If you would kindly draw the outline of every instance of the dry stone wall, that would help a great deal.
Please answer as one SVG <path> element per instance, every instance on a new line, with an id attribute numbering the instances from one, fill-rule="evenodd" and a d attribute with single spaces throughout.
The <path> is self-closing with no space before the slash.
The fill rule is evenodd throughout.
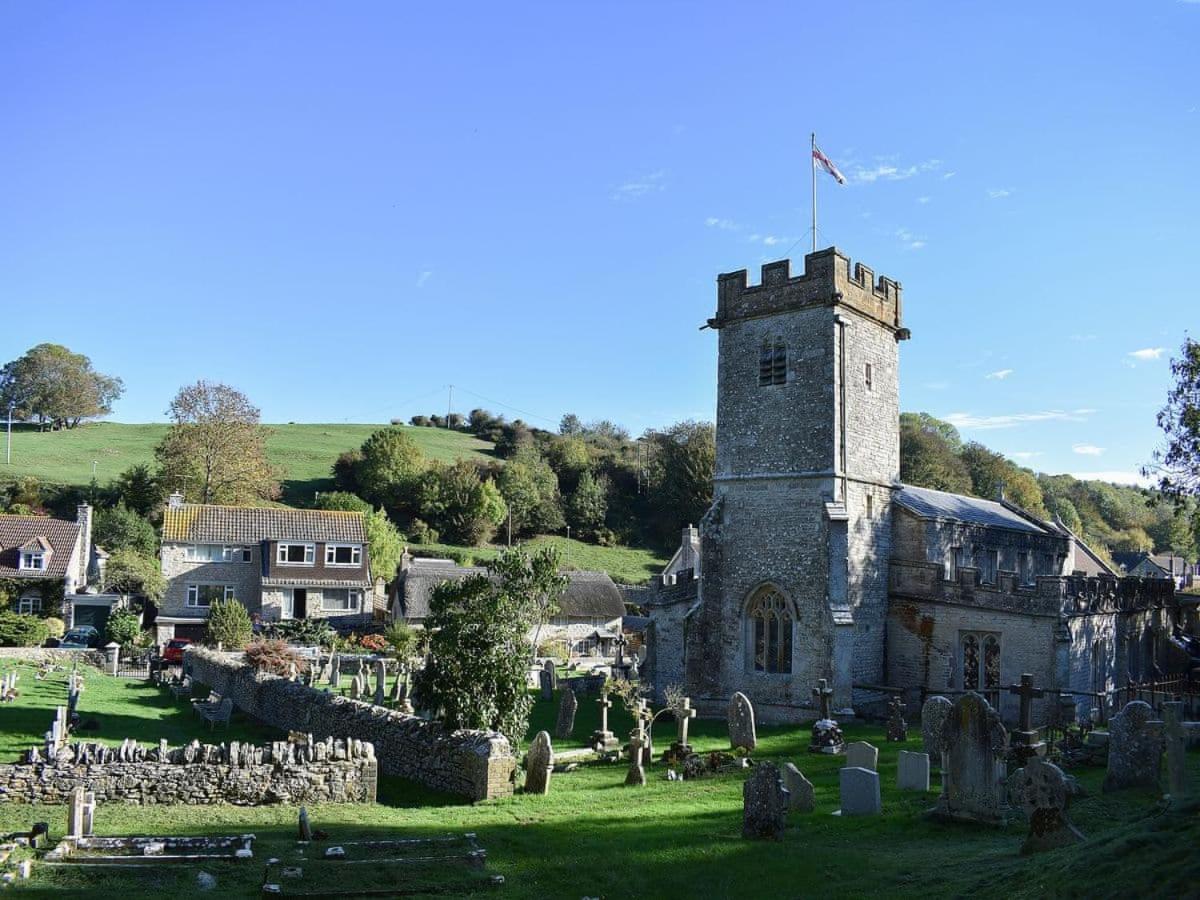
<path id="1" fill-rule="evenodd" d="M 449 730 L 440 723 L 332 694 L 268 674 L 257 673 L 234 656 L 197 648 L 186 651 L 185 666 L 195 680 L 232 701 L 241 711 L 275 728 L 313 734 L 319 737 L 355 738 L 373 744 L 382 773 L 407 778 L 441 791 L 479 800 L 512 795 L 516 759 L 506 738 L 497 732 Z"/>

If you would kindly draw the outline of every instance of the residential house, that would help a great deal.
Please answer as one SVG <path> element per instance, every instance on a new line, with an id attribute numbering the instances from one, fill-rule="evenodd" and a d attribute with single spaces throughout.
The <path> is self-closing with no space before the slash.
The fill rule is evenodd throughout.
<path id="1" fill-rule="evenodd" d="M 178 493 L 170 497 L 163 519 L 161 566 L 168 585 L 154 624 L 159 642 L 175 636 L 202 638 L 211 603 L 219 599 L 236 599 L 263 622 L 320 618 L 341 629 L 358 627 L 374 618 L 374 594 L 364 516 L 357 512 L 296 509 L 280 507 L 254 508 L 185 503 Z"/>
<path id="2" fill-rule="evenodd" d="M 1113 554 L 1113 559 L 1120 567 L 1125 575 L 1137 577 L 1173 580 L 1178 588 L 1189 587 L 1197 573 L 1197 565 L 1189 562 L 1182 556 L 1166 554 L 1156 554 L 1145 552 L 1119 552 Z"/>

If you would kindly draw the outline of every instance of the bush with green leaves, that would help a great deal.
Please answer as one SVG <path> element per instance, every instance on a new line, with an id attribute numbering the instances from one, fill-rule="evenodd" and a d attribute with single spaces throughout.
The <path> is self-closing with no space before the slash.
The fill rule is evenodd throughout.
<path id="1" fill-rule="evenodd" d="M 117 610 L 110 615 L 106 624 L 106 637 L 108 641 L 117 643 L 125 649 L 135 646 L 141 634 L 141 623 L 140 616 L 130 610 Z"/>
<path id="2" fill-rule="evenodd" d="M 51 638 L 61 638 L 65 634 L 66 626 L 63 619 L 56 617 L 46 617 L 42 619 L 48 630 L 48 636 Z"/>
<path id="3" fill-rule="evenodd" d="M 460 460 L 450 465 L 435 463 L 427 470 L 420 482 L 420 513 L 435 524 L 445 540 L 452 543 L 476 546 L 487 541 L 507 515 L 506 504 L 495 484 L 490 480 L 481 478 L 478 467 L 465 460 Z"/>
<path id="4" fill-rule="evenodd" d="M 36 615 L 22 614 L 10 611 L 0 611 L 0 646 L 15 647 L 37 647 L 45 643 L 51 632 L 45 620 Z"/>
<path id="5" fill-rule="evenodd" d="M 394 652 L 395 656 L 400 659 L 411 658 L 419 652 L 419 646 L 421 642 L 420 635 L 416 629 L 404 622 L 398 621 L 390 624 L 384 632 L 384 637 Z"/>
<path id="6" fill-rule="evenodd" d="M 118 502 L 114 507 L 98 510 L 95 517 L 94 538 L 96 544 L 111 553 L 120 550 L 132 550 L 147 558 L 153 558 L 158 551 L 159 541 L 158 534 L 150 522 L 122 502 Z"/>
<path id="7" fill-rule="evenodd" d="M 166 589 L 166 580 L 162 574 L 159 562 L 132 549 L 126 548 L 112 553 L 105 568 L 105 589 L 111 592 L 144 596 L 154 600 L 161 599 Z"/>
<path id="8" fill-rule="evenodd" d="M 211 605 L 207 625 L 208 638 L 211 643 L 219 643 L 226 649 L 238 650 L 246 646 L 253 634 L 253 628 L 250 616 L 244 605 L 233 598 L 225 600 L 216 600 Z"/>
<path id="9" fill-rule="evenodd" d="M 272 623 L 266 627 L 265 633 L 271 638 L 302 645 L 334 647 L 338 639 L 337 633 L 325 620 L 315 619 L 297 619 Z"/>

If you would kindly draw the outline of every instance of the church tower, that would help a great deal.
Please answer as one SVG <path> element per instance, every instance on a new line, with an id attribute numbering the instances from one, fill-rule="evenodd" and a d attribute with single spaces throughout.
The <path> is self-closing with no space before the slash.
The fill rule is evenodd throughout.
<path id="1" fill-rule="evenodd" d="M 900 286 L 830 248 L 806 256 L 803 273 L 792 276 L 788 259 L 763 265 L 760 284 L 749 286 L 746 270 L 719 275 L 717 313 L 707 324 L 719 333 L 718 386 L 714 503 L 702 523 L 700 601 L 687 622 L 685 677 L 690 694 L 711 704 L 726 701 L 735 690 L 749 695 L 764 720 L 795 720 L 812 716 L 812 689 L 822 677 L 833 686 L 835 708 L 853 705 L 852 684 L 878 684 L 884 681 L 884 630 L 891 537 L 891 494 L 899 479 L 898 342 L 910 336 L 902 325 Z"/>

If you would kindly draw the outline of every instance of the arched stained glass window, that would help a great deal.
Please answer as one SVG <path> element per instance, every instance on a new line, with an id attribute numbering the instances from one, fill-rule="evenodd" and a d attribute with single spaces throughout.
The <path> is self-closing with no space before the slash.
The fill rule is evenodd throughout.
<path id="1" fill-rule="evenodd" d="M 994 635 L 989 635 L 984 638 L 984 645 L 983 686 L 987 689 L 999 688 L 1000 684 L 1000 642 Z"/>
<path id="2" fill-rule="evenodd" d="M 787 599 L 775 588 L 767 586 L 760 589 L 753 597 L 747 608 L 747 616 L 750 660 L 753 671 L 772 674 L 786 674 L 792 672 L 792 644 L 793 618 Z"/>
<path id="3" fill-rule="evenodd" d="M 780 336 L 764 338 L 760 350 L 759 373 L 759 386 L 780 385 L 786 383 L 787 359 L 786 345 Z"/>
<path id="4" fill-rule="evenodd" d="M 979 643 L 975 635 L 969 634 L 962 638 L 963 690 L 977 690 L 979 686 Z"/>

